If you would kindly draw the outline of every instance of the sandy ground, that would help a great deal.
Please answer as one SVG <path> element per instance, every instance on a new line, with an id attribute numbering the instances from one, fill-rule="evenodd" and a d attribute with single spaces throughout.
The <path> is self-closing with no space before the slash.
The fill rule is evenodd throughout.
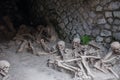
<path id="1" fill-rule="evenodd" d="M 30 53 L 25 52 L 23 53 L 15 53 L 16 49 L 16 45 L 15 47 L 14 44 L 11 43 L 10 45 L 12 46 L 8 49 L 5 49 L 5 46 L 4 46 L 0 44 L 0 46 L 3 50 L 2 54 L 1 52 L 0 55 L 0 60 L 8 60 L 10 62 L 11 66 L 9 73 L 10 75 L 10 80 L 73 80 L 70 74 L 68 74 L 64 72 L 60 72 L 46 66 L 47 59 L 49 59 L 50 55 L 46 55 L 45 57 L 45 55 L 37 56 Z M 98 79 L 102 80 L 99 78 L 98 78 L 95 80 L 100 80 Z M 98 75 L 100 75 L 99 73 Z M 111 76 L 110 74 L 109 76 Z M 111 80 L 113 80 L 112 78 Z"/>
<path id="2" fill-rule="evenodd" d="M 46 63 L 48 58 L 51 56 L 47 55 L 49 56 L 37 56 L 30 53 L 15 53 L 16 49 L 16 48 L 17 47 L 13 46 L 8 49 L 4 49 L 6 47 L 2 46 L 1 47 L 5 50 L 2 51 L 4 52 L 0 54 L 0 60 L 8 60 L 10 62 L 11 66 L 9 73 L 10 75 L 10 80 L 72 80 L 70 75 L 62 72 L 57 72 L 59 71 L 54 70 L 51 68 L 47 67 Z"/>

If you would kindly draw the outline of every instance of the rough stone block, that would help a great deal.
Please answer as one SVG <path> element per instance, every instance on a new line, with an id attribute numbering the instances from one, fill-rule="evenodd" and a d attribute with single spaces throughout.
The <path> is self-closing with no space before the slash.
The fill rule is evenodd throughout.
<path id="1" fill-rule="evenodd" d="M 116 17 L 120 18 L 120 11 L 115 11 L 113 12 L 114 16 L 115 17 Z"/>
<path id="2" fill-rule="evenodd" d="M 112 18 L 108 18 L 107 20 L 109 24 L 112 24 L 113 23 L 113 19 Z"/>
<path id="3" fill-rule="evenodd" d="M 120 25 L 120 20 L 119 19 L 115 19 L 113 23 L 115 25 Z"/>
<path id="4" fill-rule="evenodd" d="M 100 29 L 93 29 L 92 32 L 92 36 L 95 37 L 100 33 Z"/>
<path id="5" fill-rule="evenodd" d="M 108 7 L 109 10 L 114 10 L 119 9 L 120 5 L 120 2 L 118 1 L 114 2 L 111 2 Z"/>
<path id="6" fill-rule="evenodd" d="M 102 42 L 103 41 L 103 37 L 97 36 L 96 38 L 96 42 Z"/>
<path id="7" fill-rule="evenodd" d="M 111 31 L 106 30 L 102 30 L 100 34 L 102 36 L 107 37 L 112 35 Z"/>
<path id="8" fill-rule="evenodd" d="M 101 18 L 103 19 L 98 19 L 97 24 L 105 24 L 106 22 L 105 18 Z"/>
<path id="9" fill-rule="evenodd" d="M 96 9 L 96 11 L 102 11 L 102 6 L 97 6 Z"/>
<path id="10" fill-rule="evenodd" d="M 113 33 L 113 37 L 117 40 L 120 40 L 120 32 L 116 32 L 118 33 Z"/>
<path id="11" fill-rule="evenodd" d="M 59 26 L 59 27 L 63 29 L 65 28 L 65 24 L 63 23 L 61 23 L 57 25 Z"/>
<path id="12" fill-rule="evenodd" d="M 109 24 L 105 24 L 104 27 L 106 29 L 111 29 L 111 26 Z"/>
<path id="13" fill-rule="evenodd" d="M 105 17 L 112 17 L 112 12 L 105 12 Z"/>
<path id="14" fill-rule="evenodd" d="M 89 16 L 93 18 L 97 16 L 96 15 L 92 10 L 89 14 Z"/>
<path id="15" fill-rule="evenodd" d="M 110 37 L 106 38 L 105 41 L 106 43 L 110 43 L 112 40 L 112 38 Z"/>

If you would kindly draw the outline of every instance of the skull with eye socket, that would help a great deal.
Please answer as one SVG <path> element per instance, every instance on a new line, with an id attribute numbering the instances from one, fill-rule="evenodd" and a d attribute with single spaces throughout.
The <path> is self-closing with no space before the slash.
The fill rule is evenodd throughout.
<path id="1" fill-rule="evenodd" d="M 0 74 L 4 77 L 7 75 L 10 67 L 10 63 L 9 62 L 5 60 L 1 60 L 0 63 Z"/>
<path id="2" fill-rule="evenodd" d="M 114 53 L 116 54 L 120 54 L 120 43 L 116 41 L 117 42 L 112 42 L 111 44 L 111 48 Z"/>
<path id="3" fill-rule="evenodd" d="M 61 51 L 63 51 L 65 48 L 65 42 L 63 41 L 59 41 L 57 44 L 57 49 Z"/>
<path id="4" fill-rule="evenodd" d="M 74 38 L 72 42 L 72 48 L 75 49 L 79 47 L 80 47 L 80 38 Z"/>

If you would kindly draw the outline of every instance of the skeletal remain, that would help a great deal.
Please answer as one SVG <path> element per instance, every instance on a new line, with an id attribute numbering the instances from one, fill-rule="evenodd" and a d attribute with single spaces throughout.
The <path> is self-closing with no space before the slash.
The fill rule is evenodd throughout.
<path id="1" fill-rule="evenodd" d="M 111 67 L 112 67 L 111 63 L 116 59 L 120 52 L 120 43 L 118 42 L 115 42 L 111 43 L 111 46 L 112 52 L 108 53 L 104 58 L 95 63 L 94 67 L 99 70 L 103 72 L 110 71 L 114 76 L 115 74 L 115 77 L 119 79 L 119 76 L 113 71 Z"/>
<path id="2" fill-rule="evenodd" d="M 88 52 L 91 53 L 96 52 L 96 51 L 91 50 L 93 51 L 89 51 L 91 52 L 88 51 L 86 45 L 85 47 L 81 45 L 80 44 L 80 39 L 78 38 L 74 38 L 72 43 L 73 49 L 75 55 L 75 59 L 77 56 L 79 58 L 80 56 L 81 60 L 82 61 L 77 61 L 77 65 L 82 69 L 84 76 L 89 77 L 87 76 L 95 77 L 91 71 L 89 65 L 88 59 L 99 59 L 100 57 L 92 55 L 88 55 Z M 87 51 L 86 52 L 86 50 L 87 50 Z M 77 55 L 76 56 L 76 54 L 77 54 Z"/>
<path id="3" fill-rule="evenodd" d="M 50 48 L 48 46 L 45 42 L 44 39 L 41 39 L 41 45 L 44 50 L 45 51 L 49 53 L 50 52 Z"/>
<path id="4" fill-rule="evenodd" d="M 64 41 L 60 41 L 56 44 L 58 45 L 56 46 L 58 50 L 58 53 L 61 57 L 63 60 L 64 54 L 65 46 L 65 42 Z"/>
<path id="5" fill-rule="evenodd" d="M 27 41 L 25 39 L 20 45 L 17 51 L 18 52 L 22 52 L 25 48 L 26 44 L 27 46 Z"/>
<path id="6" fill-rule="evenodd" d="M 83 52 L 83 47 L 84 46 L 80 45 L 80 38 L 74 38 L 72 42 L 72 46 L 74 54 L 73 54 L 75 58 L 80 56 L 85 54 Z"/>
<path id="7" fill-rule="evenodd" d="M 33 54 L 36 54 L 35 48 L 33 46 L 30 40 L 29 41 L 25 40 L 24 40 L 19 47 L 17 51 L 18 52 L 22 52 L 26 49 L 27 49 L 31 50 Z"/>
<path id="8" fill-rule="evenodd" d="M 8 61 L 4 60 L 0 60 L 0 75 L 2 76 L 2 80 L 5 80 L 9 77 L 8 74 L 10 66 L 10 63 Z"/>
<path id="9" fill-rule="evenodd" d="M 29 39 L 28 44 L 28 49 L 32 50 L 32 53 L 35 54 L 36 54 L 36 51 L 34 47 L 33 46 L 33 45 Z"/>

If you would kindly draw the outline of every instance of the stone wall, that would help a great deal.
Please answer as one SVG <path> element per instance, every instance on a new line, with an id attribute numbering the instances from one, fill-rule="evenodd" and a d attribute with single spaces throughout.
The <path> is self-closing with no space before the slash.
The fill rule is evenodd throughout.
<path id="1" fill-rule="evenodd" d="M 120 40 L 120 1 L 118 0 L 81 0 L 33 0 L 34 4 L 33 5 L 34 17 L 43 16 L 47 16 L 55 26 L 56 30 L 58 33 L 61 39 L 63 39 L 67 41 L 71 41 L 75 36 L 80 36 L 80 37 L 84 35 L 89 35 L 93 38 L 98 42 L 103 42 L 110 43 L 112 40 L 117 39 L 115 40 Z"/>

